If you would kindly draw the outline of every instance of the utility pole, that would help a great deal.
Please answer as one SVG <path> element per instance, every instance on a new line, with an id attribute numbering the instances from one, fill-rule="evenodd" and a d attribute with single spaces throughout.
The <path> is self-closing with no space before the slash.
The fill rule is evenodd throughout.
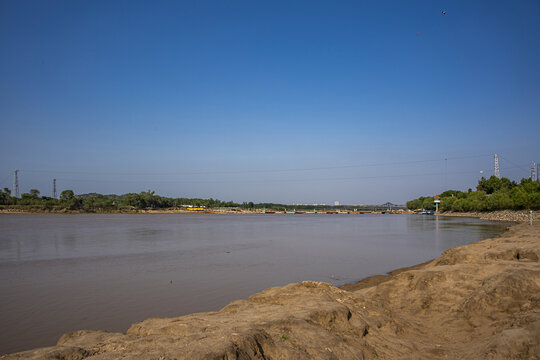
<path id="1" fill-rule="evenodd" d="M 496 153 L 494 156 L 494 175 L 498 178 L 500 179 L 501 177 L 500 173 L 499 162 L 498 156 Z"/>
<path id="2" fill-rule="evenodd" d="M 18 174 L 19 170 L 15 170 L 14 173 L 14 182 L 13 191 L 14 197 L 18 198 L 19 196 L 19 191 Z"/>
<path id="3" fill-rule="evenodd" d="M 53 179 L 53 198 L 56 199 L 57 199 L 56 181 L 56 179 Z"/>

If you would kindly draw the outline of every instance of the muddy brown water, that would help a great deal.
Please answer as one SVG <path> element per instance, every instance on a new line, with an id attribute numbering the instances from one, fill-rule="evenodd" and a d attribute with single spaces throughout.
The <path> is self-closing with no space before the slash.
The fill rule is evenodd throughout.
<path id="1" fill-rule="evenodd" d="M 96 329 L 124 332 L 132 323 L 152 317 L 169 317 L 204 311 L 216 311 L 231 301 L 247 297 L 266 288 L 306 280 L 329 282 L 337 286 L 437 257 L 446 249 L 495 236 L 501 233 L 508 225 L 475 219 L 412 215 L 331 215 L 301 214 L 243 215 L 177 214 L 38 215 L 2 214 L 0 221 L 0 354 L 53 345 L 63 333 L 80 329 Z"/>

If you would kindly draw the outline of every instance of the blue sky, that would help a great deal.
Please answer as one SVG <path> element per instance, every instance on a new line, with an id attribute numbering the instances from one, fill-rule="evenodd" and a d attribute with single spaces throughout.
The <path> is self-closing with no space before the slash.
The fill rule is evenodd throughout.
<path id="1" fill-rule="evenodd" d="M 0 144 L 0 187 L 12 187 L 14 170 L 19 168 L 21 192 L 37 187 L 43 195 L 51 195 L 53 178 L 57 178 L 58 190 L 72 189 L 76 192 L 123 193 L 151 189 L 164 196 L 211 197 L 224 200 L 299 203 L 401 203 L 421 195 L 432 195 L 449 188 L 464 190 L 475 186 L 480 175 L 493 173 L 493 153 L 499 153 L 502 175 L 517 180 L 529 176 L 530 162 L 540 162 L 540 26 L 538 1 L 269 1 L 5 1 L 0 2 L 0 119 L 3 135 Z"/>

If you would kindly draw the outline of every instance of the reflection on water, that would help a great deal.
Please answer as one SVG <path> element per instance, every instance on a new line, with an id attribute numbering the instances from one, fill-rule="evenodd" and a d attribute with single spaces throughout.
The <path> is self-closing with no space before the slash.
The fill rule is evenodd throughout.
<path id="1" fill-rule="evenodd" d="M 505 224 L 495 224 L 474 219 L 427 216 L 385 215 L 217 215 L 203 214 L 119 215 L 0 215 L 0 319 L 0 354 L 41 346 L 53 345 L 64 332 L 80 329 L 102 329 L 112 331 L 124 331 L 131 323 L 151 317 L 176 316 L 193 312 L 217 310 L 234 299 L 243 298 L 269 287 L 305 280 L 325 281 L 338 285 L 356 281 L 367 276 L 426 261 L 437 256 L 446 249 L 497 235 L 505 228 Z"/>

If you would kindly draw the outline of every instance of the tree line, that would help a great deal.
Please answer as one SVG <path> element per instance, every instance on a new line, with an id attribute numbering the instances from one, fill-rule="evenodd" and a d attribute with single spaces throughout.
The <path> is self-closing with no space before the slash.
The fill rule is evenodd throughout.
<path id="1" fill-rule="evenodd" d="M 439 210 L 444 211 L 467 212 L 473 211 L 478 212 L 501 210 L 540 210 L 540 183 L 528 178 L 523 178 L 519 184 L 504 177 L 500 178 L 492 176 L 488 179 L 483 177 L 479 180 L 475 192 L 471 189 L 465 192 L 456 190 L 448 190 L 440 194 L 440 201 Z M 431 210 L 435 210 L 434 197 L 420 197 L 406 203 L 407 208 L 413 210 L 422 209 Z"/>
<path id="2" fill-rule="evenodd" d="M 160 196 L 150 190 L 137 193 L 128 193 L 121 195 L 112 194 L 106 195 L 94 193 L 75 195 L 72 190 L 63 190 L 58 199 L 46 196 L 40 196 L 40 190 L 32 189 L 27 193 L 21 194 L 20 198 L 12 196 L 10 189 L 4 188 L 0 193 L 0 208 L 8 208 L 35 211 L 61 211 L 65 210 L 81 212 L 127 212 L 150 209 L 175 209 L 185 207 L 224 208 L 232 208 L 249 210 L 258 209 L 267 209 L 271 211 L 288 211 L 298 208 L 305 210 L 314 206 L 296 206 L 283 204 L 246 202 L 240 203 L 210 198 L 206 199 L 198 198 L 172 198 Z"/>
<path id="3" fill-rule="evenodd" d="M 137 193 L 128 193 L 121 195 L 112 194 L 106 195 L 94 193 L 81 194 L 77 195 L 71 190 L 63 190 L 58 199 L 46 196 L 40 196 L 40 190 L 32 189 L 27 193 L 23 193 L 19 198 L 12 196 L 10 189 L 4 188 L 0 193 L 0 209 L 8 208 L 39 212 L 44 211 L 59 212 L 63 211 L 86 212 L 129 212 L 148 209 L 176 209 L 188 206 L 209 208 L 231 208 L 248 210 L 263 209 L 270 211 L 279 211 L 348 210 L 384 210 L 388 207 L 381 205 L 342 205 L 338 206 L 326 205 L 298 205 L 274 203 L 255 203 L 251 201 L 239 203 L 231 201 L 222 201 L 218 199 L 186 198 L 172 198 L 160 196 L 150 190 Z"/>
<path id="4" fill-rule="evenodd" d="M 218 207 L 231 207 L 246 208 L 255 207 L 252 202 L 240 204 L 230 201 L 222 201 L 217 199 L 181 198 L 169 198 L 156 195 L 154 191 L 149 190 L 138 193 L 128 193 L 121 195 L 112 194 L 108 195 L 93 193 L 75 195 L 72 190 L 66 190 L 62 191 L 58 199 L 41 195 L 38 189 L 32 189 L 27 193 L 21 194 L 20 198 L 12 196 L 10 189 L 4 188 L 0 193 L 0 206 L 4 207 L 19 208 L 27 210 L 48 210 L 52 211 L 65 209 L 68 210 L 90 212 L 103 212 L 128 211 L 146 209 L 159 209 L 183 207 L 187 206 L 213 208 Z"/>

